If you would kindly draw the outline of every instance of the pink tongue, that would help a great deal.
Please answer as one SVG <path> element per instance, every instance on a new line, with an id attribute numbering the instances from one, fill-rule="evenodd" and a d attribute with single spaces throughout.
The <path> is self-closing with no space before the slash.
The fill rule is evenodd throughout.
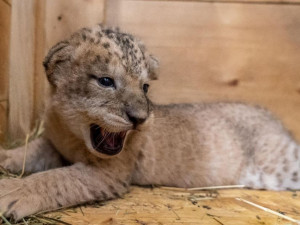
<path id="1" fill-rule="evenodd" d="M 114 147 L 115 142 L 114 137 L 114 135 L 108 135 L 105 140 L 106 144 L 111 147 Z"/>

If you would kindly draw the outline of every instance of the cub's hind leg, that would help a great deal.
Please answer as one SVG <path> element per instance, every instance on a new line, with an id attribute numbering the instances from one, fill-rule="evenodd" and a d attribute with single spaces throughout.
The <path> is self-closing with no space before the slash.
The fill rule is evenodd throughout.
<path id="1" fill-rule="evenodd" d="M 0 148 L 0 166 L 1 166 L 10 171 L 16 173 L 22 171 L 24 161 L 25 151 L 26 149 L 25 173 L 32 173 L 46 170 L 63 166 L 63 160 L 59 154 L 48 140 L 44 138 L 39 138 L 30 142 L 27 146 L 27 151 L 25 146 L 24 146 L 11 150 L 5 150 Z"/>
<path id="2" fill-rule="evenodd" d="M 276 190 L 296 189 L 300 189 L 300 146 L 287 134 L 276 135 L 269 133 L 261 137 L 256 143 L 254 155 L 247 166 L 241 179 L 241 183 L 253 188 L 258 188 Z"/>

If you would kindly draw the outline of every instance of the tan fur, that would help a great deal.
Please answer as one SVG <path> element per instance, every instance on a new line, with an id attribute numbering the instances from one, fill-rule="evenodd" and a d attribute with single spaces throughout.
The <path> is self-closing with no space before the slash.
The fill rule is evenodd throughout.
<path id="1" fill-rule="evenodd" d="M 151 79 L 157 79 L 157 62 L 137 39 L 130 35 L 98 26 L 92 29 L 85 28 L 75 34 L 69 39 L 59 43 L 51 49 L 45 60 L 46 73 L 52 88 L 45 117 L 46 131 L 43 138 L 32 141 L 29 145 L 25 171 L 34 174 L 22 179 L 5 179 L 0 181 L 0 211 L 18 220 L 24 216 L 45 210 L 51 210 L 64 206 L 74 205 L 96 200 L 104 200 L 118 197 L 127 191 L 130 184 L 148 185 L 152 184 L 183 187 L 190 187 L 216 185 L 244 184 L 253 188 L 266 188 L 276 190 L 282 190 L 288 188 L 300 188 L 299 167 L 299 147 L 280 123 L 268 112 L 264 109 L 236 103 L 187 104 L 161 106 L 152 104 L 143 90 L 143 85 Z M 93 148 L 90 137 L 90 126 L 93 123 L 113 133 L 128 130 L 122 152 L 113 157 L 100 153 Z M 21 171 L 24 147 L 9 151 L 0 151 L 0 165 L 15 172 Z M 116 88 L 103 87 L 96 82 L 95 77 L 109 76 L 115 80 Z M 148 119 L 136 127 L 128 116 L 128 112 L 137 119 Z"/>

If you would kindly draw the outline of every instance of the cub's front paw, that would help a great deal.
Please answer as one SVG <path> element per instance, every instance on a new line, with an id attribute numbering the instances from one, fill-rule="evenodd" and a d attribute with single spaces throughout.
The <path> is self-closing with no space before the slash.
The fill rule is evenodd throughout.
<path id="1" fill-rule="evenodd" d="M 6 150 L 5 150 L 0 147 L 0 166 L 6 169 L 8 160 L 7 161 L 8 157 Z"/>
<path id="2" fill-rule="evenodd" d="M 17 173 L 21 171 L 22 169 L 22 157 L 18 154 L 15 153 L 15 150 L 4 150 L 0 148 L 0 166 L 7 170 L 11 171 L 9 172 Z M 11 154 L 14 153 L 16 154 Z"/>
<path id="3" fill-rule="evenodd" d="M 35 190 L 31 192 L 27 189 L 31 188 L 27 186 L 22 179 L 2 179 L 0 182 L 0 212 L 4 214 L 5 217 L 11 217 L 16 221 L 26 216 L 34 213 L 39 210 L 40 202 L 37 194 Z"/>
<path id="4" fill-rule="evenodd" d="M 8 158 L 6 150 L 2 149 L 0 145 L 0 164 Z"/>

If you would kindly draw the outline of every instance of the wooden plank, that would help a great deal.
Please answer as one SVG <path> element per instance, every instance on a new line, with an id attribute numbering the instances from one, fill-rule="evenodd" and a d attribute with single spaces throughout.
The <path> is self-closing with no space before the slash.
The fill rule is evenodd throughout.
<path id="1" fill-rule="evenodd" d="M 34 125 L 42 120 L 43 110 L 44 109 L 45 97 L 47 93 L 48 88 L 48 84 L 42 63 L 45 56 L 47 52 L 46 47 L 46 30 L 45 23 L 46 4 L 46 0 L 39 0 L 35 2 L 36 6 L 35 13 L 36 11 L 35 18 L 35 56 L 34 81 L 34 102 L 33 121 Z"/>
<path id="2" fill-rule="evenodd" d="M 205 2 L 212 3 L 233 3 L 250 4 L 280 4 L 282 5 L 287 4 L 292 5 L 296 5 L 300 4 L 300 0 L 185 0 L 185 2 L 197 2 L 201 3 Z M 170 1 L 184 1 L 182 0 L 141 0 L 144 1 Z M 142 1 L 140 0 L 134 0 L 135 1 Z M 128 1 L 128 0 L 126 0 L 124 1 Z M 129 0 L 130 1 L 133 1 L 131 0 Z"/>
<path id="3" fill-rule="evenodd" d="M 34 61 L 35 28 L 34 24 L 35 18 L 35 0 L 26 0 L 22 1 L 14 0 L 12 2 L 11 33 L 10 51 L 9 94 L 9 132 L 12 139 L 24 138 L 26 133 L 30 132 L 32 119 L 33 119 L 33 90 L 34 68 L 35 59 Z"/>
<path id="4" fill-rule="evenodd" d="M 300 220 L 300 201 L 299 192 L 279 192 L 238 189 L 211 191 L 190 192 L 186 191 L 173 191 L 156 188 L 152 189 L 148 188 L 144 188 L 132 187 L 131 192 L 125 195 L 123 199 L 119 199 L 106 202 L 94 206 L 82 207 L 75 210 L 70 209 L 56 214 L 61 216 L 61 220 L 71 224 L 84 225 L 84 224 L 119 225 L 123 224 L 130 225 L 145 224 L 149 225 L 160 224 L 169 225 L 173 224 L 192 225 L 212 225 L 229 224 L 244 225 L 271 224 L 284 225 L 293 223 L 247 204 L 236 200 L 236 198 L 242 198 L 278 212 L 279 211 L 292 218 Z"/>
<path id="5" fill-rule="evenodd" d="M 7 134 L 6 135 L 7 127 L 7 114 L 8 110 L 7 105 L 7 101 L 0 101 L 0 143 L 3 144 L 1 143 L 5 142 Z"/>
<path id="6" fill-rule="evenodd" d="M 130 0 L 124 1 L 114 0 L 108 2 L 107 15 L 107 24 L 112 25 L 117 25 L 125 30 L 137 35 L 145 42 L 150 50 L 157 55 L 161 62 L 160 80 L 151 83 L 150 94 L 154 102 L 162 103 L 213 101 L 242 101 L 259 104 L 267 107 L 283 120 L 285 124 L 296 136 L 300 141 L 300 124 L 294 121 L 300 121 L 300 78 L 299 74 L 300 68 L 299 60 L 300 56 L 300 6 L 282 5 L 272 5 L 207 3 L 179 1 L 140 1 Z"/>
<path id="7" fill-rule="evenodd" d="M 1 51 L 0 58 L 0 102 L 1 100 L 5 100 L 7 99 L 8 87 L 8 81 L 9 59 L 9 49 L 10 27 L 10 23 L 11 7 L 2 1 L 0 1 L 0 34 L 1 32 L 0 39 L 0 53 Z"/>
<path id="8" fill-rule="evenodd" d="M 9 6 L 11 6 L 11 0 L 1 0 L 2 2 Z"/>
<path id="9" fill-rule="evenodd" d="M 1 32 L 0 39 L 0 53 L 1 51 L 0 58 L 0 142 L 3 142 L 6 136 L 7 122 L 7 111 L 8 87 L 9 60 L 9 48 L 10 30 L 10 26 L 11 8 L 8 4 L 2 1 L 0 1 L 0 34 Z"/>

